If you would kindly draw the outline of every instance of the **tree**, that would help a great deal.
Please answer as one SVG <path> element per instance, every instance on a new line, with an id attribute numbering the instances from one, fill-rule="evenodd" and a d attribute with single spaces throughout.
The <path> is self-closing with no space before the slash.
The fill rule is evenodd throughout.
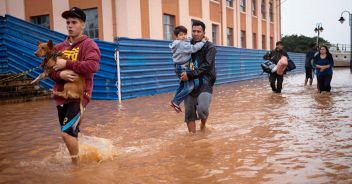
<path id="1" fill-rule="evenodd" d="M 283 43 L 285 47 L 286 51 L 291 52 L 304 52 L 304 53 L 310 50 L 311 50 L 312 47 L 316 45 L 316 41 L 317 37 L 308 37 L 303 35 L 297 36 L 299 35 L 285 35 L 281 40 Z M 319 38 L 319 45 L 321 45 L 323 44 L 328 46 L 329 48 L 331 44 L 326 40 L 320 37 Z"/>

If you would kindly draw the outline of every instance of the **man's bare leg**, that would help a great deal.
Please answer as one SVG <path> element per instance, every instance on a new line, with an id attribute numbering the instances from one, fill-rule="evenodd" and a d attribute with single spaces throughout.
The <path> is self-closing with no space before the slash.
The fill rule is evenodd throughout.
<path id="1" fill-rule="evenodd" d="M 195 121 L 189 121 L 191 122 L 187 122 L 187 125 L 189 133 L 196 133 L 196 126 Z"/>
<path id="2" fill-rule="evenodd" d="M 207 119 L 201 119 L 200 131 L 204 132 L 206 127 L 206 123 Z"/>
<path id="3" fill-rule="evenodd" d="M 76 137 L 71 136 L 66 133 L 62 133 L 62 137 L 66 145 L 71 156 L 72 162 L 73 164 L 78 165 L 79 159 L 79 155 L 78 157 L 79 150 L 78 141 Z"/>

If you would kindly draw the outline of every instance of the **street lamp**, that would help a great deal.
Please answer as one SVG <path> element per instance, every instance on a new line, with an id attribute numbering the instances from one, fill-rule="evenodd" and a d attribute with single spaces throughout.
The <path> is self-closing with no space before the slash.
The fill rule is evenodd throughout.
<path id="1" fill-rule="evenodd" d="M 316 43 L 317 41 L 317 46 L 319 46 L 319 38 L 320 32 L 322 32 L 324 30 L 322 26 L 322 23 L 317 23 L 315 29 L 313 30 L 317 33 L 318 33 L 317 39 Z"/>
<path id="2" fill-rule="evenodd" d="M 345 20 L 342 15 L 345 13 L 348 13 L 349 14 L 349 18 L 350 34 L 350 71 L 352 74 L 352 14 L 348 11 L 343 11 L 341 14 L 341 16 L 339 20 L 341 23 L 342 24 Z"/>

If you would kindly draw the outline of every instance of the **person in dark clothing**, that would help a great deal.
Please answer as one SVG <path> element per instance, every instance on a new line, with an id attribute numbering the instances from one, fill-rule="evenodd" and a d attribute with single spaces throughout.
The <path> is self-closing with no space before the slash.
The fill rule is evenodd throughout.
<path id="1" fill-rule="evenodd" d="M 311 86 L 313 82 L 313 74 L 314 70 L 313 65 L 315 55 L 317 51 L 315 44 L 310 48 L 312 48 L 311 50 L 307 52 L 305 59 L 305 71 L 306 75 L 304 85 L 306 86 L 309 79 L 309 85 Z"/>
<path id="2" fill-rule="evenodd" d="M 278 64 L 278 63 L 282 56 L 289 58 L 287 52 L 283 49 L 284 47 L 282 42 L 281 41 L 277 41 L 279 42 L 276 42 L 276 48 L 273 50 L 267 53 L 263 56 L 263 59 L 267 60 L 271 60 L 274 64 Z M 280 75 L 275 72 L 269 75 L 269 81 L 273 92 L 277 93 L 281 93 L 283 80 L 283 75 L 285 74 Z M 276 83 L 277 80 L 277 85 Z"/>
<path id="3" fill-rule="evenodd" d="M 323 45 L 324 46 L 321 46 L 319 50 L 319 54 L 315 57 L 314 61 L 314 65 L 316 68 L 316 72 L 318 84 L 318 88 L 319 92 L 324 92 L 322 91 L 330 92 L 331 90 L 331 82 L 333 74 L 333 69 L 334 63 L 333 58 L 329 51 L 327 46 Z"/>
<path id="4" fill-rule="evenodd" d="M 216 79 L 215 62 L 216 48 L 211 42 L 207 41 L 202 48 L 202 49 L 197 52 L 192 54 L 192 58 L 190 64 L 190 70 L 182 73 L 181 76 L 181 80 L 185 81 L 190 80 L 199 79 L 199 87 L 195 88 L 191 93 L 187 95 L 184 101 L 185 111 L 185 122 L 187 123 L 188 131 L 191 133 L 196 133 L 196 126 L 195 121 L 200 119 L 201 123 L 200 130 L 204 132 L 209 113 L 209 107 L 211 102 L 213 90 L 213 86 Z M 192 43 L 194 44 L 201 41 L 204 37 L 205 33 L 205 24 L 200 21 L 194 21 L 192 25 Z"/>

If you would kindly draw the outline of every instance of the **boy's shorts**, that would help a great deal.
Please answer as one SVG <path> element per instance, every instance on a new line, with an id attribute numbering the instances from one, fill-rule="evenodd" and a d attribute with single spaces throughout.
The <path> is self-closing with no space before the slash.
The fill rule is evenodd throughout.
<path id="1" fill-rule="evenodd" d="M 69 102 L 69 103 L 57 106 L 59 120 L 61 127 L 61 132 L 64 132 L 74 137 L 78 137 L 79 128 L 80 110 L 80 102 Z"/>

